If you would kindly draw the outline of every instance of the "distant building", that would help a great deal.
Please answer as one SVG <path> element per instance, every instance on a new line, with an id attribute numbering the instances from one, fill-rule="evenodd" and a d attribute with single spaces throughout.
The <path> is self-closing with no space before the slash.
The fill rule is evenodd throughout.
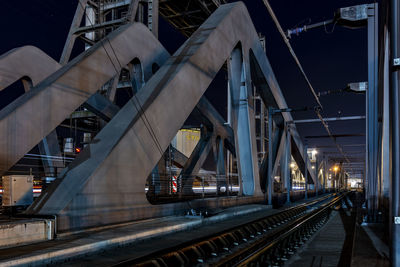
<path id="1" fill-rule="evenodd" d="M 190 157 L 190 156 L 200 139 L 201 133 L 200 129 L 196 128 L 192 128 L 190 129 L 183 129 L 179 130 L 177 134 L 172 141 L 172 145 L 178 150 L 183 153 L 186 157 Z"/>

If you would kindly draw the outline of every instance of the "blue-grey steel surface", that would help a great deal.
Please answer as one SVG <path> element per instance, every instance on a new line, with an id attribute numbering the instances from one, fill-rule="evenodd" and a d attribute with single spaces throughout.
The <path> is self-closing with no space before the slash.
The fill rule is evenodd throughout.
<path id="1" fill-rule="evenodd" d="M 368 19 L 368 86 L 366 98 L 367 99 L 366 108 L 366 127 L 367 131 L 366 150 L 367 159 L 366 163 L 367 177 L 366 175 L 367 187 L 366 196 L 369 216 L 371 220 L 375 220 L 376 218 L 378 207 L 378 171 L 377 167 L 378 163 L 378 130 L 379 132 L 378 123 L 378 4 L 370 4 L 368 11 L 369 14 Z"/>
<path id="2" fill-rule="evenodd" d="M 400 115 L 399 82 L 400 74 L 398 69 L 394 71 L 392 67 L 391 82 L 391 105 L 392 127 L 391 137 L 392 143 L 392 164 L 390 205 L 391 241 L 391 262 L 392 266 L 399 267 L 400 265 L 400 224 L 394 224 L 394 217 L 400 216 L 400 138 L 400 120 L 399 122 Z M 399 38 L 400 28 L 400 6 L 399 1 L 395 0 L 390 1 L 391 8 L 390 12 L 391 18 L 390 24 L 391 28 L 390 35 L 391 44 L 390 47 L 391 51 L 390 55 L 391 61 L 397 58 L 400 58 L 400 42 Z"/>
<path id="3" fill-rule="evenodd" d="M 242 95 L 237 91 L 238 96 L 235 101 L 249 102 L 247 96 L 251 90 L 245 85 L 249 84 L 250 70 L 248 51 L 252 50 L 271 88 L 272 94 L 281 109 L 287 107 L 259 41 L 248 14 L 243 4 L 237 3 L 221 6 L 154 76 L 150 79 L 142 90 L 129 102 L 122 109 L 96 137 L 93 143 L 83 150 L 76 161 L 66 170 L 60 182 L 53 184 L 50 190 L 30 208 L 29 213 L 42 214 L 58 214 L 59 225 L 64 229 L 98 225 L 165 214 L 171 211 L 172 205 L 150 206 L 146 199 L 144 190 L 146 178 L 161 156 L 166 147 L 196 104 L 216 73 L 240 41 L 243 62 L 239 64 L 241 69 L 239 78 Z M 242 146 L 236 140 L 236 153 L 240 154 L 240 149 L 245 148 L 244 158 L 251 156 L 256 160 L 242 161 L 253 165 L 242 181 L 245 195 L 261 196 L 258 179 L 258 170 L 255 147 L 255 135 L 246 133 L 251 145 Z M 233 119 L 232 128 L 237 133 L 239 125 L 248 127 L 248 131 L 254 131 L 251 108 L 242 114 L 244 123 L 239 124 Z M 183 94 L 179 87 L 191 91 L 190 96 Z M 157 140 L 148 133 L 150 124 Z M 285 119 L 291 119 L 290 114 L 284 113 Z M 118 55 L 119 46 L 113 46 Z M 233 113 L 240 114 L 234 108 Z M 155 39 L 151 43 L 158 43 Z M 251 155 L 247 154 L 251 148 Z M 142 118 L 145 113 L 146 119 Z"/>

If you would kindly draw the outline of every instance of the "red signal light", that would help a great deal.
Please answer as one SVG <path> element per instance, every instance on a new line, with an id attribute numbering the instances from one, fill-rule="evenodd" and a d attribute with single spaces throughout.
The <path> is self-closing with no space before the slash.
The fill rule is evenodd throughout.
<path id="1" fill-rule="evenodd" d="M 75 152 L 78 153 L 82 152 L 81 151 L 81 148 L 75 148 Z"/>

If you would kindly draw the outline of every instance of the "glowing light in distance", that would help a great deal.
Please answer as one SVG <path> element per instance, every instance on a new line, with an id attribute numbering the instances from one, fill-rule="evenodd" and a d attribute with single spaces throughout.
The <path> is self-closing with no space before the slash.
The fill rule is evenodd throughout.
<path id="1" fill-rule="evenodd" d="M 338 166 L 334 166 L 333 169 L 336 173 L 339 169 L 339 167 Z"/>

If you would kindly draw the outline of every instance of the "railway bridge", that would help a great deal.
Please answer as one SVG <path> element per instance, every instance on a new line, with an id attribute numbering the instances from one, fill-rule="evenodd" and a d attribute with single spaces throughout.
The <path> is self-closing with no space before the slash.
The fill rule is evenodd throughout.
<path id="1" fill-rule="evenodd" d="M 291 34 L 306 31 L 307 25 L 285 33 L 268 0 L 260 1 L 268 12 L 306 83 L 312 105 L 302 108 L 288 105 L 266 53 L 269 40 L 257 32 L 245 3 L 222 0 L 79 0 L 60 58 L 56 60 L 38 47 L 27 45 L 18 47 L 0 55 L 0 90 L 11 91 L 20 86 L 24 91 L 18 98 L 7 100 L 0 112 L 0 170 L 2 176 L 3 226 L 0 232 L 0 265 L 91 264 L 138 266 L 189 266 L 198 265 L 237 266 L 309 264 L 308 249 L 317 258 L 324 253 L 312 247 L 328 237 L 333 240 L 332 258 L 320 256 L 321 265 L 356 266 L 371 262 L 400 266 L 399 233 L 399 191 L 398 54 L 398 32 L 399 8 L 397 0 L 340 8 L 332 21 L 307 26 L 308 30 L 331 23 L 347 27 L 367 28 L 368 82 L 349 84 L 345 90 L 364 94 L 367 114 L 353 117 L 326 118 L 321 100 L 323 93 L 315 90 L 291 45 Z M 352 156 L 344 147 L 357 144 L 342 144 L 327 122 L 366 120 L 365 139 L 361 159 Z M 175 52 L 169 53 L 159 39 L 159 19 L 182 34 L 186 40 Z M 326 132 L 325 136 L 304 137 L 299 125 L 318 122 Z M 311 138 L 328 138 L 330 146 L 309 145 Z M 293 115 L 304 110 L 316 118 L 300 120 Z M 337 230 L 334 225 L 342 225 L 344 230 Z M 363 251 L 373 251 L 368 258 Z M 208 95 L 223 96 L 216 100 Z"/>

